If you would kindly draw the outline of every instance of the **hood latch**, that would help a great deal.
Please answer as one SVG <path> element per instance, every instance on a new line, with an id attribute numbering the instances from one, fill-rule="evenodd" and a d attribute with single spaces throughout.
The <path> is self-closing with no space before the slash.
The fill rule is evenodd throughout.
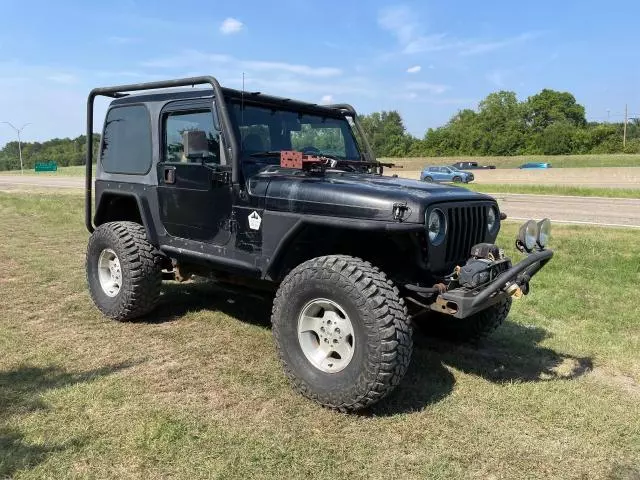
<path id="1" fill-rule="evenodd" d="M 409 208 L 405 202 L 401 203 L 395 203 L 394 202 L 392 211 L 393 213 L 393 219 L 399 222 L 402 222 L 404 218 L 405 214 L 409 209 Z"/>

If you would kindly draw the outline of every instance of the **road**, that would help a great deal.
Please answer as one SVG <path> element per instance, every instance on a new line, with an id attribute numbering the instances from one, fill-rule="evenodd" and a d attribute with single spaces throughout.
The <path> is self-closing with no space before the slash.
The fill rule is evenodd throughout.
<path id="1" fill-rule="evenodd" d="M 475 177 L 474 184 L 495 184 L 554 185 L 607 188 L 624 188 L 629 189 L 640 188 L 640 167 L 607 167 L 605 168 L 575 168 L 527 169 L 523 170 L 515 169 L 472 170 Z M 420 170 L 396 169 L 386 169 L 386 174 L 395 174 L 405 178 L 420 179 Z"/>
<path id="2" fill-rule="evenodd" d="M 75 189 L 84 187 L 84 177 L 45 176 L 21 175 L 0 175 L 0 190 L 31 190 L 41 188 L 67 189 L 68 188 Z"/>
<path id="3" fill-rule="evenodd" d="M 538 219 L 546 217 L 557 222 L 584 224 L 595 224 L 611 226 L 627 226 L 640 227 L 640 199 L 633 199 L 565 196 L 517 194 L 502 194 L 492 194 L 498 200 L 501 210 L 507 214 L 508 218 L 516 220 L 533 218 Z M 36 190 L 49 189 L 66 190 L 73 189 L 78 190 L 84 188 L 84 177 L 71 177 L 0 175 L 0 191 L 17 190 Z"/>
<path id="4" fill-rule="evenodd" d="M 501 211 L 505 212 L 510 219 L 518 220 L 549 218 L 553 221 L 562 223 L 593 224 L 612 226 L 629 226 L 640 227 L 640 199 L 633 199 L 543 195 L 515 194 L 501 194 L 492 194 L 498 201 Z"/>

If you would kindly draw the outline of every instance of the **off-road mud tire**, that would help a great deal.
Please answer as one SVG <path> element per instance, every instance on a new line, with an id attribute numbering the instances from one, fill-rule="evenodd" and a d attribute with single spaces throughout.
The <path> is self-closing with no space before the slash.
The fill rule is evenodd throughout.
<path id="1" fill-rule="evenodd" d="M 107 222 L 97 227 L 89 239 L 86 260 L 86 273 L 91 296 L 98 309 L 109 318 L 120 321 L 132 320 L 151 312 L 159 300 L 162 277 L 161 269 L 164 257 L 147 239 L 144 227 L 136 222 Z M 120 262 L 122 274 L 122 284 L 118 293 L 113 297 L 109 297 L 102 288 L 98 276 L 98 259 L 102 251 L 107 248 L 114 251 Z"/>
<path id="2" fill-rule="evenodd" d="M 345 412 L 360 410 L 370 406 L 389 394 L 399 383 L 408 368 L 412 352 L 412 329 L 405 304 L 398 290 L 382 271 L 361 259 L 343 255 L 331 255 L 315 258 L 303 263 L 291 271 L 282 282 L 275 297 L 272 314 L 273 336 L 285 373 L 297 391 L 325 407 Z M 341 304 L 351 320 L 354 332 L 354 352 L 349 364 L 342 371 L 327 373 L 315 367 L 305 356 L 298 340 L 297 325 L 299 315 L 307 302 L 319 296 Z"/>

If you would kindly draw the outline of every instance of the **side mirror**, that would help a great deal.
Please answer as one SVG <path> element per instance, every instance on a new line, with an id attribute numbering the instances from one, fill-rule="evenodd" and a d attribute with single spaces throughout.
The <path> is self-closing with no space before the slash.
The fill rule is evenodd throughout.
<path id="1" fill-rule="evenodd" d="M 205 132 L 200 130 L 187 130 L 182 133 L 184 154 L 187 158 L 191 158 L 196 157 L 208 152 L 208 140 Z"/>

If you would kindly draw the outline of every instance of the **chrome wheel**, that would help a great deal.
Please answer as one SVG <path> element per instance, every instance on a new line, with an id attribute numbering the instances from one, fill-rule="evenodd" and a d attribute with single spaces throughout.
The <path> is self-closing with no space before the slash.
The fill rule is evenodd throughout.
<path id="1" fill-rule="evenodd" d="M 333 301 L 326 299 L 314 299 L 303 308 L 298 320 L 298 340 L 305 357 L 318 369 L 327 373 L 336 373 L 347 367 L 353 356 L 355 344 L 352 323 L 343 308 Z"/>
<path id="2" fill-rule="evenodd" d="M 108 297 L 115 297 L 120 291 L 122 284 L 122 274 L 120 262 L 117 256 L 113 250 L 107 248 L 102 251 L 98 260 L 98 275 L 100 284 L 103 291 Z"/>

